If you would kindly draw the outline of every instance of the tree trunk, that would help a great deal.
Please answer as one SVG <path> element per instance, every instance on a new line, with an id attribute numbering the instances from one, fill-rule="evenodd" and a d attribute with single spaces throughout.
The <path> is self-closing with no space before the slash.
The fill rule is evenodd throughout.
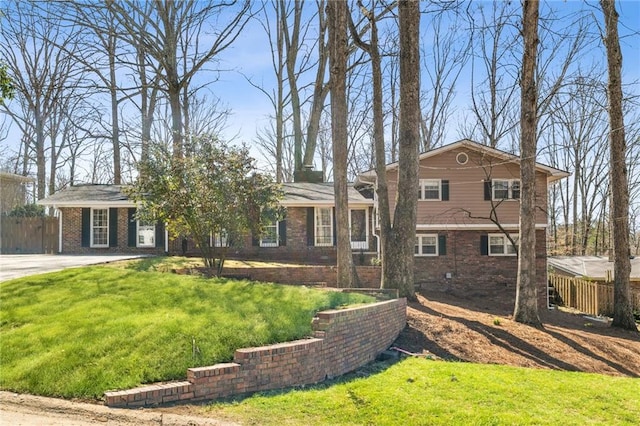
<path id="1" fill-rule="evenodd" d="M 113 182 L 116 186 L 121 184 L 121 159 L 119 135 L 119 115 L 118 108 L 117 85 L 116 68 L 115 70 L 116 41 L 115 32 L 109 34 L 108 39 L 108 46 L 109 76 L 109 87 L 111 107 L 111 126 L 112 134 L 113 156 L 113 171 L 114 175 Z"/>
<path id="2" fill-rule="evenodd" d="M 610 172 L 612 200 L 611 209 L 611 221 L 613 225 L 614 279 L 614 312 L 612 326 L 637 331 L 632 309 L 630 294 L 630 280 L 629 211 L 629 197 L 626 161 L 625 157 L 626 151 L 625 135 L 622 102 L 622 83 L 621 78 L 622 60 L 618 32 L 618 14 L 615 8 L 615 2 L 611 0 L 600 0 L 605 20 L 606 34 L 604 40 L 607 53 L 608 71 L 608 88 L 610 131 L 609 137 L 610 145 Z"/>
<path id="3" fill-rule="evenodd" d="M 521 143 L 520 149 L 521 165 L 520 170 L 521 187 L 520 210 L 520 248 L 518 258 L 518 270 L 514 318 L 518 322 L 541 327 L 538 311 L 536 279 L 535 192 L 536 135 L 537 131 L 537 90 L 535 76 L 537 53 L 539 4 L 538 0 L 523 0 L 523 30 L 524 46 L 521 83 Z"/>
<path id="4" fill-rule="evenodd" d="M 337 249 L 337 266 L 338 270 L 337 287 L 348 288 L 353 287 L 353 259 L 350 241 L 348 197 L 347 187 L 347 119 L 346 79 L 348 51 L 347 34 L 347 22 L 348 6 L 346 0 L 335 0 L 328 3 L 327 11 L 330 24 L 329 29 L 330 60 L 332 140 L 334 166 L 333 170 L 334 178 L 334 190 L 336 203 Z"/>
<path id="5" fill-rule="evenodd" d="M 420 144 L 420 86 L 419 29 L 420 18 L 419 1 L 403 0 L 398 3 L 399 23 L 400 57 L 400 111 L 399 134 L 398 195 L 394 214 L 392 231 L 388 236 L 385 258 L 385 282 L 398 288 L 400 296 L 415 301 L 414 266 L 414 252 L 416 229 L 418 177 L 418 151 Z"/>

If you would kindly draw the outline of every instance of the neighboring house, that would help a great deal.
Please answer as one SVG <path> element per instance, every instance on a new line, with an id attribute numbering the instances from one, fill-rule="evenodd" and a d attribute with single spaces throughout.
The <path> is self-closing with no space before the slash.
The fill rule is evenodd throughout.
<path id="1" fill-rule="evenodd" d="M 517 243 L 519 238 L 520 176 L 519 157 L 469 140 L 462 140 L 419 155 L 419 183 L 415 253 L 415 281 L 423 288 L 460 291 L 469 296 L 503 291 L 505 287 L 515 290 L 517 271 L 517 259 L 516 250 L 507 237 L 505 231 Z M 536 217 L 536 238 L 537 274 L 540 287 L 539 294 L 546 297 L 547 278 L 546 269 L 547 187 L 554 182 L 567 176 L 566 172 L 540 164 L 536 164 L 536 199 L 538 210 Z M 391 212 L 395 209 L 398 163 L 387 165 L 387 175 Z M 357 185 L 376 184 L 376 171 L 368 171 L 359 176 Z M 377 198 L 373 201 L 377 210 Z"/>
<path id="2" fill-rule="evenodd" d="M 548 264 L 550 272 L 560 275 L 587 279 L 604 282 L 612 281 L 614 277 L 614 262 L 605 256 L 554 256 L 548 258 Z M 632 257 L 630 260 L 631 265 L 630 280 L 640 286 L 640 257 Z"/>
<path id="3" fill-rule="evenodd" d="M 162 224 L 144 223 L 135 220 L 136 205 L 122 192 L 122 187 L 117 185 L 91 185 L 71 186 L 39 202 L 39 204 L 55 208 L 60 221 L 60 233 L 59 252 L 64 253 L 128 252 L 181 254 L 184 250 L 191 254 L 198 254 L 191 242 L 167 234 Z M 241 247 L 231 247 L 227 255 L 243 258 L 252 258 L 329 263 L 336 261 L 336 249 L 335 210 L 332 183 L 314 183 L 301 182 L 283 184 L 284 197 L 280 204 L 286 208 L 285 218 L 269 227 L 261 237 L 248 235 Z M 349 197 L 352 243 L 355 254 L 373 256 L 376 250 L 376 244 L 372 235 L 371 216 L 373 200 L 350 186 Z M 209 237 L 211 246 L 219 247 L 227 244 L 225 235 L 213 234 Z"/>
<path id="4" fill-rule="evenodd" d="M 17 207 L 25 205 L 27 200 L 27 186 L 34 183 L 35 179 L 28 177 L 6 172 L 0 172 L 0 214 L 8 212 Z"/>

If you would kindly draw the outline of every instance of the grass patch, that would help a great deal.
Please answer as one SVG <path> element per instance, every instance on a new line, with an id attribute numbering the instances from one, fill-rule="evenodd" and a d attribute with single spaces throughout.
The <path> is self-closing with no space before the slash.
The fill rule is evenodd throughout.
<path id="1" fill-rule="evenodd" d="M 367 296 L 321 291 L 298 287 L 219 279 L 210 279 L 99 266 L 69 269 L 0 283 L 1 305 L 0 315 L 0 389 L 49 396 L 100 398 L 106 390 L 131 388 L 145 383 L 186 378 L 186 368 L 213 364 L 231 360 L 235 349 L 297 339 L 311 334 L 311 318 L 318 310 L 373 300 Z"/>
<path id="2" fill-rule="evenodd" d="M 638 398 L 639 379 L 610 377 L 594 374 L 528 369 L 507 366 L 444 362 L 413 358 L 391 365 L 365 378 L 348 378 L 333 384 L 320 385 L 308 389 L 264 393 L 230 403 L 218 403 L 200 408 L 204 414 L 245 424 L 278 425 L 318 424 L 347 425 L 371 424 L 380 425 L 514 425 L 537 425 L 552 424 L 575 425 L 635 425 L 640 417 L 640 406 Z"/>

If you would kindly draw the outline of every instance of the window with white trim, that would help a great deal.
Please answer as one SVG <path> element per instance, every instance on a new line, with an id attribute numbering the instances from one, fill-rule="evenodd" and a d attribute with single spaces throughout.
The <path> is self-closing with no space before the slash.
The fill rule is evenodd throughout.
<path id="1" fill-rule="evenodd" d="M 520 198 L 520 179 L 492 179 L 492 194 L 493 200 L 518 199 Z"/>
<path id="2" fill-rule="evenodd" d="M 265 227 L 261 236 L 260 243 L 260 247 L 278 247 L 279 243 L 279 230 L 278 221 L 274 221 Z"/>
<path id="3" fill-rule="evenodd" d="M 438 234 L 417 234 L 415 242 L 415 256 L 438 256 Z"/>
<path id="4" fill-rule="evenodd" d="M 434 200 L 438 201 L 441 200 L 441 180 L 437 179 L 422 179 L 419 181 L 419 185 L 418 200 Z"/>
<path id="5" fill-rule="evenodd" d="M 361 250 L 368 249 L 368 215 L 366 209 L 350 209 L 349 213 L 351 248 Z"/>
<path id="6" fill-rule="evenodd" d="M 316 207 L 315 210 L 315 246 L 333 246 L 333 208 L 331 207 L 324 208 Z"/>
<path id="7" fill-rule="evenodd" d="M 488 234 L 488 251 L 489 255 L 494 256 L 513 256 L 517 255 L 516 249 L 508 238 L 503 234 Z M 519 245 L 519 234 L 510 234 L 510 236 L 514 241 L 517 247 Z"/>
<path id="8" fill-rule="evenodd" d="M 137 247 L 155 247 L 155 223 L 143 221 L 137 220 Z"/>
<path id="9" fill-rule="evenodd" d="M 105 208 L 106 209 L 91 209 L 91 237 L 90 246 L 98 248 L 104 247 L 108 247 L 109 241 L 109 209 Z"/>
<path id="10" fill-rule="evenodd" d="M 226 230 L 222 230 L 222 231 L 214 233 L 210 233 L 210 246 L 213 247 L 228 247 L 228 234 Z"/>

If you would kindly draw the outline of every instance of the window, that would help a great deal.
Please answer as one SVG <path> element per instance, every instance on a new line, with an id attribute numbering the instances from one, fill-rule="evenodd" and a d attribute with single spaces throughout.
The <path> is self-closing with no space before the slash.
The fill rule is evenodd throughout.
<path id="1" fill-rule="evenodd" d="M 465 165 L 468 161 L 468 156 L 465 152 L 461 152 L 457 154 L 456 159 L 457 163 L 461 165 Z"/>
<path id="2" fill-rule="evenodd" d="M 330 206 L 329 208 L 315 208 L 315 246 L 333 246 L 333 210 Z"/>
<path id="3" fill-rule="evenodd" d="M 211 233 L 210 236 L 210 246 L 213 247 L 228 247 L 228 234 L 225 229 L 221 231 L 216 233 Z"/>
<path id="4" fill-rule="evenodd" d="M 493 200 L 516 199 L 520 198 L 520 179 L 494 179 L 492 182 L 492 194 Z"/>
<path id="5" fill-rule="evenodd" d="M 510 240 L 503 234 L 490 234 L 488 237 L 488 249 L 489 255 L 494 256 L 513 256 L 517 255 L 516 250 Z M 511 237 L 513 239 L 517 246 L 519 246 L 519 234 L 512 234 Z"/>
<path id="6" fill-rule="evenodd" d="M 155 247 L 155 224 L 149 222 L 141 221 L 137 221 L 137 247 Z"/>
<path id="7" fill-rule="evenodd" d="M 417 235 L 415 245 L 415 256 L 438 256 L 438 236 L 434 234 L 425 234 L 421 235 Z"/>
<path id="8" fill-rule="evenodd" d="M 279 238 L 279 234 L 278 229 L 279 231 L 278 221 L 274 221 L 266 226 L 260 240 L 260 247 L 278 247 Z"/>
<path id="9" fill-rule="evenodd" d="M 441 191 L 440 193 L 441 181 L 439 180 L 420 180 L 420 184 L 418 196 L 418 200 L 441 200 Z"/>
<path id="10" fill-rule="evenodd" d="M 109 225 L 109 209 L 91 209 L 91 247 L 108 247 Z"/>
<path id="11" fill-rule="evenodd" d="M 352 249 L 368 249 L 368 234 L 367 211 L 366 209 L 354 209 L 350 211 L 350 224 L 351 246 Z"/>

